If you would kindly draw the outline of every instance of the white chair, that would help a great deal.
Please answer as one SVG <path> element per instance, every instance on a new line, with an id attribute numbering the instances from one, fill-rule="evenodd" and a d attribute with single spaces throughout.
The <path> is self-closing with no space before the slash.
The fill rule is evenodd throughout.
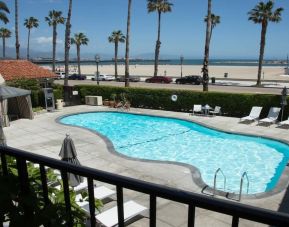
<path id="1" fill-rule="evenodd" d="M 245 117 L 242 117 L 240 120 L 240 122 L 253 121 L 254 121 L 258 120 L 262 109 L 262 107 L 257 106 L 253 106 L 251 110 L 249 115 Z"/>
<path id="2" fill-rule="evenodd" d="M 269 125 L 275 123 L 277 121 L 281 108 L 277 107 L 271 107 L 269 112 L 267 118 L 266 118 L 259 120 L 259 123 L 263 123 L 267 125 Z"/>
<path id="3" fill-rule="evenodd" d="M 97 215 L 96 216 L 96 221 L 102 225 L 102 226 L 109 227 L 117 226 L 118 222 L 118 217 L 117 206 L 114 207 L 101 213 Z M 129 201 L 124 203 L 124 220 L 125 222 L 135 217 L 145 211 L 147 208 L 133 201 Z"/>
<path id="4" fill-rule="evenodd" d="M 288 119 L 280 122 L 279 123 L 280 126 L 287 126 L 288 128 L 289 124 L 289 116 Z"/>
<path id="5" fill-rule="evenodd" d="M 104 186 L 99 186 L 101 187 L 95 187 L 94 190 L 94 198 L 99 200 L 103 200 L 112 196 L 116 193 L 115 191 L 108 188 Z M 89 206 L 89 202 L 83 199 L 81 195 L 82 194 L 77 194 L 75 198 L 76 203 L 85 211 L 88 216 L 90 215 Z"/>
<path id="6" fill-rule="evenodd" d="M 200 105 L 194 105 L 193 108 L 192 115 L 196 114 L 194 113 L 198 113 L 202 114 L 203 113 L 202 106 Z"/>
<path id="7" fill-rule="evenodd" d="M 70 187 L 77 193 L 79 193 L 84 190 L 87 189 L 88 185 L 86 178 L 84 181 L 75 187 Z M 59 190 L 61 189 L 61 185 L 57 185 L 59 186 L 57 186 L 53 187 Z M 95 185 L 94 185 L 95 187 L 97 186 Z"/>
<path id="8" fill-rule="evenodd" d="M 221 114 L 221 107 L 219 106 L 215 106 L 215 109 L 212 111 L 210 111 L 208 112 L 214 116 L 220 114 Z"/>

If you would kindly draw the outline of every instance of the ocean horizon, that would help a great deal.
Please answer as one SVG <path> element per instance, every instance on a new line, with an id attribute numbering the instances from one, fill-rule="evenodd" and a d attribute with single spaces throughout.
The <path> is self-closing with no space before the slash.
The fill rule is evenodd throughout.
<path id="1" fill-rule="evenodd" d="M 258 66 L 258 60 L 254 59 L 211 59 L 209 62 L 210 65 L 219 66 Z M 271 66 L 288 67 L 288 62 L 285 60 L 264 60 L 263 65 L 264 66 Z M 130 59 L 130 64 L 131 66 L 138 65 L 153 65 L 155 60 L 151 59 Z M 181 63 L 180 59 L 160 59 L 159 61 L 159 65 L 181 65 Z M 184 59 L 182 64 L 185 65 L 202 65 L 203 63 L 203 59 Z M 51 64 L 51 60 L 45 59 L 41 59 L 37 60 L 32 61 L 37 64 L 44 65 Z M 85 60 L 81 60 L 81 64 L 84 65 L 94 65 L 96 64 L 94 60 L 87 59 Z M 114 64 L 114 60 L 104 60 L 100 61 L 99 65 L 107 65 Z M 70 65 L 78 64 L 76 63 L 78 62 L 74 59 L 70 61 Z M 119 61 L 118 59 L 118 64 L 121 65 L 125 64 L 124 60 L 120 59 Z M 57 60 L 56 65 L 64 65 L 64 61 L 58 61 Z"/>

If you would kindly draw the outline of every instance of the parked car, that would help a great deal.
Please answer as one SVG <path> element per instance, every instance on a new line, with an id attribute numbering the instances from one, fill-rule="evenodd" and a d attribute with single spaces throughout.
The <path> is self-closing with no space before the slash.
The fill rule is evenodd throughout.
<path id="1" fill-rule="evenodd" d="M 132 82 L 139 82 L 140 81 L 140 77 L 138 76 L 129 76 L 129 81 Z M 116 81 L 121 82 L 125 82 L 125 76 L 119 76 L 116 80 Z"/>
<path id="2" fill-rule="evenodd" d="M 65 73 L 63 72 L 56 72 L 55 73 L 57 76 L 56 80 L 57 79 L 65 79 Z"/>
<path id="3" fill-rule="evenodd" d="M 116 78 L 115 77 L 111 75 L 101 74 L 100 74 L 98 78 L 99 81 L 112 81 Z M 92 80 L 98 81 L 97 80 L 97 76 L 95 76 Z"/>
<path id="4" fill-rule="evenodd" d="M 172 78 L 165 76 L 153 76 L 153 77 L 146 79 L 145 82 L 152 83 L 170 83 L 172 82 Z"/>
<path id="5" fill-rule="evenodd" d="M 200 85 L 202 82 L 202 77 L 197 75 L 189 75 L 191 76 L 187 76 L 180 78 L 176 79 L 176 83 L 179 84 L 193 84 Z"/>
<path id="6" fill-rule="evenodd" d="M 69 76 L 68 79 L 75 80 L 85 80 L 86 78 L 86 76 L 85 75 L 73 74 Z"/>

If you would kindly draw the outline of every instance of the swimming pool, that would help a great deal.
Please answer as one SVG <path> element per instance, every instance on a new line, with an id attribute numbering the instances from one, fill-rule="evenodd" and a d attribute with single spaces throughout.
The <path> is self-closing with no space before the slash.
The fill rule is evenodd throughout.
<path id="1" fill-rule="evenodd" d="M 60 119 L 61 123 L 90 129 L 99 133 L 107 137 L 113 144 L 116 151 L 129 157 L 147 160 L 168 161 L 181 163 L 190 165 L 199 169 L 203 181 L 210 186 L 213 186 L 214 176 L 216 169 L 221 168 L 227 179 L 226 191 L 235 192 L 239 192 L 241 175 L 246 171 L 248 175 L 250 183 L 249 194 L 259 193 L 269 191 L 273 189 L 277 183 L 289 159 L 289 146 L 283 143 L 277 141 L 256 137 L 225 133 L 201 126 L 192 122 L 177 119 L 115 112 L 96 112 L 94 113 L 85 113 L 67 116 Z M 221 177 L 218 187 L 222 186 Z"/>

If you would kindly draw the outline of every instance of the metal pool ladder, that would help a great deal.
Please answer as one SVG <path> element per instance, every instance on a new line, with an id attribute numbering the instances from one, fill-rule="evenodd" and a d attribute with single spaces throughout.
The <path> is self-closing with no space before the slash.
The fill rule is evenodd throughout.
<path id="1" fill-rule="evenodd" d="M 244 179 L 246 176 L 247 184 L 247 193 L 248 195 L 249 187 L 249 180 L 246 170 L 242 175 L 240 185 L 239 197 L 239 201 L 241 201 L 242 194 L 243 184 Z"/>
<path id="2" fill-rule="evenodd" d="M 226 184 L 226 177 L 221 169 L 222 168 L 218 168 L 215 173 L 214 178 L 214 183 L 213 196 L 215 196 L 216 188 L 216 179 L 219 172 L 221 173 L 224 179 L 224 190 L 225 192 Z"/>

